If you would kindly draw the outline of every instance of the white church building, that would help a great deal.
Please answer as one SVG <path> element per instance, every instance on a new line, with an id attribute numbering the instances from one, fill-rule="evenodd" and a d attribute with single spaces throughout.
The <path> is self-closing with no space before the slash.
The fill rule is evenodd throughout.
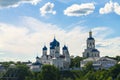
<path id="1" fill-rule="evenodd" d="M 90 30 L 89 34 L 89 38 L 88 36 L 87 40 L 86 44 L 87 42 L 87 46 L 83 53 L 83 57 L 85 58 L 87 59 L 85 59 L 80 62 L 80 66 L 82 67 L 86 67 L 85 66 L 88 62 L 92 62 L 93 63 L 93 67 L 96 69 L 106 69 L 110 68 L 110 67 L 115 65 L 115 64 L 118 62 L 114 60 L 106 57 L 100 57 L 100 51 L 98 51 L 95 47 L 95 40 L 92 36 L 92 32 Z"/>
<path id="2" fill-rule="evenodd" d="M 61 55 L 60 48 L 60 43 L 54 38 L 55 39 L 51 42 L 50 43 L 50 53 L 48 56 L 48 50 L 46 46 L 45 45 L 42 49 L 42 55 L 39 59 L 38 55 L 36 58 L 36 62 L 32 64 L 33 65 L 29 68 L 33 71 L 38 71 L 36 70 L 40 71 L 42 65 L 49 64 L 49 65 L 53 65 L 60 69 L 61 70 L 65 70 L 69 69 L 70 64 L 71 60 L 70 59 L 70 55 L 68 49 L 68 48 L 65 44 L 62 49 L 62 53 Z"/>

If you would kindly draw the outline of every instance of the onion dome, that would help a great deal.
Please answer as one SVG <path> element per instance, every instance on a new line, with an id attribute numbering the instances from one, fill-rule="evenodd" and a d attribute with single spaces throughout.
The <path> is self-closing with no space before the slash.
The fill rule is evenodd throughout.
<path id="1" fill-rule="evenodd" d="M 94 40 L 94 38 L 92 36 L 92 31 L 90 31 L 89 34 L 89 38 L 86 40 Z"/>
<path id="2" fill-rule="evenodd" d="M 52 46 L 50 46 L 50 49 L 54 49 L 54 47 Z"/>
<path id="3" fill-rule="evenodd" d="M 63 48 L 61 49 L 66 50 L 68 49 L 66 45 L 65 44 Z"/>
<path id="4" fill-rule="evenodd" d="M 55 38 L 54 39 L 50 44 L 50 49 L 54 49 L 56 45 L 58 47 L 60 44 Z"/>
<path id="5" fill-rule="evenodd" d="M 47 50 L 47 47 L 45 46 L 44 45 L 43 50 Z"/>
<path id="6" fill-rule="evenodd" d="M 36 58 L 37 59 L 39 59 L 38 55 Z"/>

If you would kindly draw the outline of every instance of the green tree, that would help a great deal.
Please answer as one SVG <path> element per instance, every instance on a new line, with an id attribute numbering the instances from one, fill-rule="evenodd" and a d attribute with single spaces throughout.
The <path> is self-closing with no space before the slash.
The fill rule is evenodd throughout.
<path id="1" fill-rule="evenodd" d="M 72 80 L 74 79 L 68 78 L 64 78 L 61 80 Z"/>
<path id="2" fill-rule="evenodd" d="M 99 80 L 109 80 L 111 77 L 108 71 L 109 70 L 99 70 L 95 72 L 96 79 Z"/>
<path id="3" fill-rule="evenodd" d="M 93 71 L 89 71 L 84 77 L 84 80 L 97 80 L 95 76 L 95 73 Z"/>
<path id="4" fill-rule="evenodd" d="M 6 70 L 9 66 L 11 64 L 8 62 L 3 62 L 2 65 Z"/>
<path id="5" fill-rule="evenodd" d="M 89 62 L 85 65 L 84 69 L 86 72 L 91 71 L 95 70 L 94 69 L 93 64 L 93 62 Z"/>
<path id="6" fill-rule="evenodd" d="M 17 76 L 18 80 L 24 80 L 26 76 L 31 76 L 32 74 L 28 67 L 25 65 L 17 65 Z"/>
<path id="7" fill-rule="evenodd" d="M 6 80 L 6 79 L 9 80 L 15 80 L 13 79 L 21 80 L 25 80 L 25 77 L 30 76 L 31 76 L 31 72 L 27 66 L 25 65 L 17 65 L 17 66 L 12 68 L 8 68 L 6 73 L 5 73 L 3 77 L 7 77 L 3 79 Z M 6 78 L 9 77 L 9 79 Z M 11 77 L 11 78 L 10 79 L 10 77 Z"/>
<path id="8" fill-rule="evenodd" d="M 58 68 L 54 67 L 56 66 L 50 65 L 44 65 L 42 68 L 41 74 L 42 76 L 42 80 L 59 80 L 60 78 L 60 76 Z"/>
<path id="9" fill-rule="evenodd" d="M 110 71 L 110 73 L 114 80 L 120 72 L 120 64 L 117 64 L 109 69 Z"/>
<path id="10" fill-rule="evenodd" d="M 106 80 L 113 80 L 112 77 L 108 77 Z M 120 79 L 119 78 L 119 80 L 120 80 Z"/>
<path id="11" fill-rule="evenodd" d="M 116 80 L 120 80 L 120 72 L 117 76 Z"/>
<path id="12" fill-rule="evenodd" d="M 83 57 L 76 56 L 75 58 L 71 58 L 71 63 L 70 67 L 72 68 L 73 67 L 80 67 L 80 61 L 84 59 Z"/>
<path id="13" fill-rule="evenodd" d="M 120 56 L 116 56 L 115 59 L 116 60 L 119 62 L 120 60 Z"/>

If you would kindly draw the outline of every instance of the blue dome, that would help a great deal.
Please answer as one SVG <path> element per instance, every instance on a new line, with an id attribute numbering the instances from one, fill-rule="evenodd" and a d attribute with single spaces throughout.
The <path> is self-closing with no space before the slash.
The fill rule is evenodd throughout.
<path id="1" fill-rule="evenodd" d="M 92 52 L 99 52 L 97 49 L 93 49 Z"/>
<path id="2" fill-rule="evenodd" d="M 50 49 L 54 49 L 54 47 L 52 46 L 50 46 Z"/>
<path id="3" fill-rule="evenodd" d="M 37 59 L 39 59 L 38 55 L 36 58 Z"/>
<path id="4" fill-rule="evenodd" d="M 86 40 L 94 40 L 94 38 L 92 37 L 90 37 Z"/>
<path id="5" fill-rule="evenodd" d="M 43 50 L 47 50 L 47 47 L 45 46 L 44 45 Z"/>
<path id="6" fill-rule="evenodd" d="M 62 47 L 63 50 L 67 50 L 67 46 L 64 45 L 63 49 Z"/>
<path id="7" fill-rule="evenodd" d="M 54 38 L 53 42 L 50 43 L 50 48 L 54 49 L 55 45 L 56 46 L 58 47 L 60 45 L 58 41 Z"/>

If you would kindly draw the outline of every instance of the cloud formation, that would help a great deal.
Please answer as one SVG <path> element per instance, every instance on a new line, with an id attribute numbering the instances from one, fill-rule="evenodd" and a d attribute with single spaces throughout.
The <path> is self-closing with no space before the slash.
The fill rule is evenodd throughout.
<path id="1" fill-rule="evenodd" d="M 95 8 L 94 3 L 87 3 L 83 4 L 79 4 L 81 5 L 75 4 L 73 4 L 73 5 L 69 7 L 64 10 L 64 14 L 68 16 L 78 16 L 76 17 L 81 16 L 85 16 L 90 14 L 93 13 Z"/>
<path id="2" fill-rule="evenodd" d="M 18 7 L 20 4 L 25 3 L 29 3 L 35 5 L 42 0 L 0 0 L 0 9 L 5 8 Z"/>
<path id="3" fill-rule="evenodd" d="M 6 59 L 7 60 L 22 60 L 20 61 L 34 60 L 34 57 L 36 57 L 37 53 L 40 57 L 42 54 L 42 49 L 45 43 L 48 48 L 48 49 L 49 50 L 49 44 L 53 39 L 55 34 L 57 40 L 60 42 L 61 49 L 65 43 L 68 46 L 70 54 L 73 55 L 77 55 L 82 56 L 82 53 L 86 47 L 86 40 L 88 36 L 89 29 L 86 27 L 82 27 L 78 25 L 73 27 L 72 29 L 68 30 L 61 29 L 59 26 L 53 24 L 47 23 L 45 23 L 31 17 L 23 17 L 23 18 L 20 23 L 21 23 L 21 26 L 17 26 L 9 24 L 4 23 L 0 23 L 0 57 L 1 61 Z M 106 55 L 110 56 L 114 56 L 119 55 L 120 47 L 120 37 L 111 38 L 107 39 L 109 38 L 105 38 L 112 33 L 109 32 L 111 29 L 107 27 L 97 27 L 92 29 L 93 33 L 94 38 L 95 36 L 96 44 L 99 51 L 100 49 L 101 55 L 102 56 L 106 56 Z M 107 33 L 104 33 L 105 31 Z M 48 51 L 48 53 L 50 52 Z M 103 35 L 104 34 L 104 37 Z"/>
<path id="4" fill-rule="evenodd" d="M 99 13 L 102 14 L 106 14 L 114 12 L 119 15 L 120 15 L 120 7 L 119 3 L 110 1 L 111 2 L 106 3 L 104 7 L 102 8 L 100 8 Z"/>
<path id="5" fill-rule="evenodd" d="M 44 16 L 49 13 L 55 15 L 57 13 L 55 12 L 57 11 L 53 10 L 54 6 L 54 3 L 49 2 L 47 3 L 42 7 L 40 9 L 41 16 Z"/>

